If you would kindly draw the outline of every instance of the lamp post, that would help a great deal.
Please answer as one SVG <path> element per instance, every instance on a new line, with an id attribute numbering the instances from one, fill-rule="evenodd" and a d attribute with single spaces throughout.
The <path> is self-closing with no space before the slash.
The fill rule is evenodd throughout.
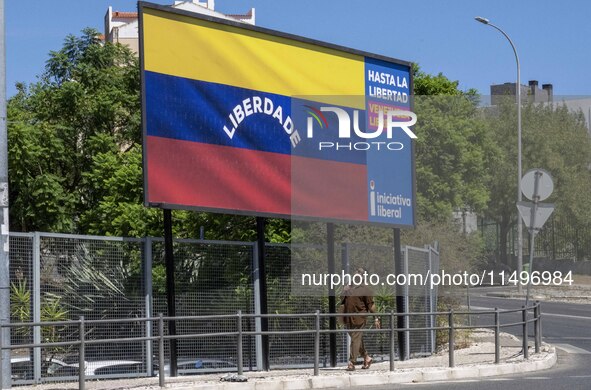
<path id="1" fill-rule="evenodd" d="M 518 164 L 517 187 L 517 200 L 518 202 L 522 200 L 521 184 L 522 168 L 522 154 L 521 105 L 520 67 L 519 58 L 515 46 L 509 36 L 499 27 L 491 23 L 488 19 L 480 17 L 475 17 L 475 20 L 479 22 L 492 27 L 502 33 L 509 42 L 514 52 L 517 66 L 516 100 L 517 106 L 518 138 Z M 521 272 L 523 265 L 523 244 L 522 223 L 518 214 L 518 252 L 517 271 Z M 518 292 L 522 293 L 522 287 L 520 283 L 518 283 Z"/>

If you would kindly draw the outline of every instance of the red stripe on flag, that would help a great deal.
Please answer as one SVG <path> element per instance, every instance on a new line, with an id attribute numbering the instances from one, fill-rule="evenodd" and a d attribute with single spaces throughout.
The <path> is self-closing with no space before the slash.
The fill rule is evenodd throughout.
<path id="1" fill-rule="evenodd" d="M 148 202 L 153 203 L 163 203 L 187 206 L 258 213 L 279 214 L 345 220 L 368 221 L 367 169 L 365 165 L 337 162 L 222 146 L 152 136 L 148 136 L 146 153 L 148 166 Z"/>
<path id="2" fill-rule="evenodd" d="M 148 136 L 147 140 L 148 180 L 149 203 L 166 203 L 180 205 L 267 213 L 290 214 L 290 155 L 264 152 L 215 145 Z"/>
<path id="3" fill-rule="evenodd" d="M 292 215 L 311 216 L 323 218 L 362 221 L 368 221 L 368 205 L 367 170 L 365 165 L 322 160 L 292 156 L 291 180 L 292 184 Z"/>

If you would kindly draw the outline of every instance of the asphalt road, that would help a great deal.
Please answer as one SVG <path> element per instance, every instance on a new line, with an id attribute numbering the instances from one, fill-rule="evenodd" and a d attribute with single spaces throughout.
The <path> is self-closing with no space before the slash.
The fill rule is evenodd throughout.
<path id="1" fill-rule="evenodd" d="M 527 374 L 511 375 L 488 378 L 458 381 L 449 381 L 372 387 L 371 390 L 394 389 L 410 389 L 419 390 L 423 389 L 460 390 L 468 389 L 497 390 L 529 389 L 542 390 L 591 390 L 591 304 L 587 305 L 549 302 L 542 302 L 542 311 L 543 315 L 542 328 L 543 341 L 557 346 L 558 358 L 557 364 L 551 369 Z M 519 308 L 524 304 L 523 300 L 504 299 L 479 296 L 479 290 L 473 290 L 471 301 L 472 308 L 491 308 L 508 309 Z M 520 314 L 501 316 L 501 323 L 515 322 L 520 320 Z M 502 330 L 521 337 L 522 327 L 511 327 Z M 482 316 L 474 319 L 473 324 L 490 323 L 491 318 Z M 533 329 L 528 333 L 533 337 Z"/>

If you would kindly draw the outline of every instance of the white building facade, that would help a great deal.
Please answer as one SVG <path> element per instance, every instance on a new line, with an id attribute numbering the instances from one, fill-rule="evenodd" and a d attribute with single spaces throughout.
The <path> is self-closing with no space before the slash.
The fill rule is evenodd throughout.
<path id="1" fill-rule="evenodd" d="M 119 43 L 127 46 L 137 54 L 139 50 L 139 31 L 138 16 L 137 12 L 114 11 L 110 5 L 104 19 L 104 38 L 106 42 Z M 188 1 L 176 1 L 171 7 L 188 11 L 248 24 L 255 25 L 255 9 L 251 8 L 246 14 L 240 14 L 234 15 L 228 14 L 224 14 L 215 10 L 215 0 L 208 0 L 204 1 L 194 0 Z"/>

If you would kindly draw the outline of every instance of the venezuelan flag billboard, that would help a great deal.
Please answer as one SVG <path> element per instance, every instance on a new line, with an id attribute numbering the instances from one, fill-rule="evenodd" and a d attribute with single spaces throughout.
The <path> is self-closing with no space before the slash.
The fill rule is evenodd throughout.
<path id="1" fill-rule="evenodd" d="M 190 209 L 248 215 L 311 219 L 339 222 L 384 224 L 391 226 L 415 226 L 414 135 L 409 127 L 415 122 L 400 113 L 411 109 L 412 81 L 410 63 L 251 26 L 147 3 L 140 2 L 140 55 L 142 70 L 142 105 L 145 203 L 149 206 Z"/>

